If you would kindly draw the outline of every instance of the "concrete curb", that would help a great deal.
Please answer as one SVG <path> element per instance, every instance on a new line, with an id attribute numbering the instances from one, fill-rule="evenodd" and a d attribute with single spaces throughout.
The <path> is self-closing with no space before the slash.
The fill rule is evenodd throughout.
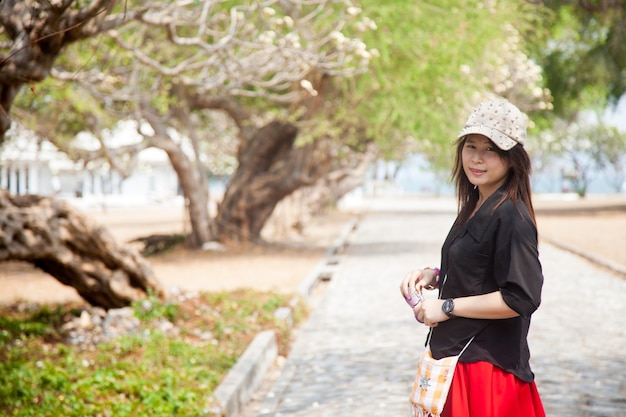
<path id="1" fill-rule="evenodd" d="M 266 372 L 274 362 L 278 354 L 278 350 L 275 332 L 267 329 L 256 336 L 222 382 L 213 393 L 213 398 L 216 404 L 215 414 L 226 417 L 231 416 L 237 416 L 245 403 L 249 400 L 262 381 Z"/>
<path id="2" fill-rule="evenodd" d="M 608 269 L 620 275 L 624 278 L 626 278 L 626 267 L 612 261 L 596 256 L 576 247 L 559 241 L 548 237 L 541 237 L 541 240 L 556 247 L 572 253 L 585 259 L 595 264 Z"/>
<path id="3" fill-rule="evenodd" d="M 355 230 L 358 225 L 359 219 L 355 218 L 343 229 L 340 235 L 326 252 L 325 256 L 302 281 L 296 292 L 303 297 L 309 303 L 314 287 L 318 284 L 320 280 L 329 280 L 332 276 L 336 268 L 340 261 L 340 254 L 346 244 L 351 233 Z"/>
<path id="4" fill-rule="evenodd" d="M 212 396 L 214 405 L 211 411 L 212 415 L 222 417 L 236 417 L 250 400 L 262 381 L 266 373 L 278 357 L 278 350 L 275 332 L 267 329 L 256 336 L 222 382 L 215 390 Z M 329 280 L 339 262 L 338 256 L 346 244 L 351 233 L 356 229 L 359 219 L 355 218 L 343 229 L 341 234 L 327 251 L 324 257 L 304 279 L 297 289 L 298 294 L 309 304 L 313 290 L 320 280 Z M 277 316 L 287 321 L 291 320 L 291 312 L 298 302 L 297 297 L 290 304 L 290 308 L 283 308 L 277 310 Z"/>

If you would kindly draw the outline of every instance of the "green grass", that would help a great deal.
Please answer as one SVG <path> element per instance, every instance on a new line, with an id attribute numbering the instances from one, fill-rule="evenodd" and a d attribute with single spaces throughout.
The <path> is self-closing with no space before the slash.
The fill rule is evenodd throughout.
<path id="1" fill-rule="evenodd" d="M 276 329 L 281 353 L 287 353 L 290 328 L 273 317 L 274 309 L 289 304 L 290 296 L 248 291 L 203 294 L 178 304 L 160 302 L 154 298 L 133 305 L 135 314 L 143 324 L 137 333 L 84 349 L 66 343 L 61 324 L 80 313 L 76 306 L 41 306 L 27 313 L 21 312 L 10 306 L 0 308 L 0 416 L 113 416 L 197 416 L 210 414 L 212 392 L 258 332 L 265 329 Z M 166 335 L 152 325 L 159 319 L 171 320 L 181 331 L 175 335 Z M 295 317 L 297 323 L 306 313 L 301 306 Z M 212 334 L 212 339 L 199 334 Z"/>

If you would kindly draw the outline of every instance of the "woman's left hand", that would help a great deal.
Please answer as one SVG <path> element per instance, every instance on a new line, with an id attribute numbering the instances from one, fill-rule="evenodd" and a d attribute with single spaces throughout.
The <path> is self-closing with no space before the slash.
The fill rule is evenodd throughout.
<path id="1" fill-rule="evenodd" d="M 450 318 L 443 312 L 442 307 L 444 300 L 438 299 L 428 299 L 417 305 L 414 309 L 415 316 L 418 321 L 422 322 L 429 327 L 436 327 L 441 322 L 448 320 Z"/>

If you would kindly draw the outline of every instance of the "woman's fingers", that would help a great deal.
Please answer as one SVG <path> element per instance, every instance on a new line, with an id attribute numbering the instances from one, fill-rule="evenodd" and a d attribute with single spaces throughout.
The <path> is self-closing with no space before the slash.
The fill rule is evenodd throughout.
<path id="1" fill-rule="evenodd" d="M 437 327 L 439 322 L 447 320 L 447 316 L 443 313 L 441 309 L 441 305 L 442 301 L 438 299 L 434 299 L 430 300 L 425 300 L 414 308 L 415 317 L 419 321 L 429 327 Z"/>
<path id="2" fill-rule="evenodd" d="M 429 327 L 436 327 L 438 324 L 438 322 L 425 318 L 424 310 L 422 308 L 416 307 L 414 311 L 416 320 L 421 323 Z"/>
<path id="3" fill-rule="evenodd" d="M 400 289 L 405 298 L 410 296 L 412 290 L 415 290 L 417 287 L 416 283 L 420 280 L 421 276 L 421 270 L 412 270 L 407 273 L 401 283 Z"/>

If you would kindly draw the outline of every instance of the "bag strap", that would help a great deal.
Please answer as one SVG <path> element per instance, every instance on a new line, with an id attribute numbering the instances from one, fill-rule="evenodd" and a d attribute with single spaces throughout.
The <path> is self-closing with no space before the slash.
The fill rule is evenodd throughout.
<path id="1" fill-rule="evenodd" d="M 474 340 L 476 336 L 473 336 L 467 343 L 464 347 L 459 354 L 460 357 L 469 346 L 473 340 Z"/>
<path id="2" fill-rule="evenodd" d="M 473 335 L 463 348 L 459 354 L 459 356 L 466 350 L 477 335 Z M 431 328 L 427 336 L 426 345 L 427 347 L 430 343 L 433 329 Z M 484 328 L 477 332 L 480 333 Z"/>

